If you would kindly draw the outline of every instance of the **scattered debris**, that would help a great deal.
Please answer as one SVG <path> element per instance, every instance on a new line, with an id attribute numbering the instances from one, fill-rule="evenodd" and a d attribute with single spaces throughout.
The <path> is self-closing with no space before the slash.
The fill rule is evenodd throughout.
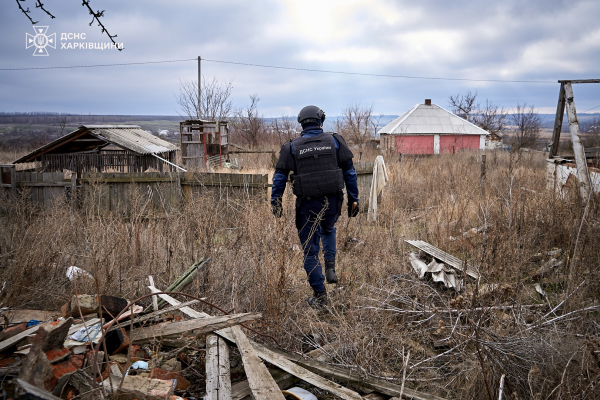
<path id="1" fill-rule="evenodd" d="M 351 371 L 306 358 L 299 362 L 297 356 L 255 342 L 247 337 L 239 324 L 261 318 L 260 314 L 250 313 L 214 316 L 189 308 L 200 300 L 182 303 L 151 285 L 150 290 L 168 306 L 161 310 L 131 304 L 127 300 L 112 296 L 80 294 L 72 297 L 66 308 L 72 316 L 28 326 L 25 321 L 0 333 L 0 353 L 4 353 L 2 369 L 6 377 L 18 376 L 4 381 L 2 387 L 10 398 L 103 400 L 109 396 L 115 399 L 179 400 L 188 399 L 240 399 L 250 396 L 255 399 L 289 399 L 316 400 L 315 396 L 307 390 L 292 386 L 300 380 L 340 399 L 357 400 L 364 398 L 356 390 L 375 399 L 378 392 L 391 396 L 400 394 L 397 386 L 381 380 L 365 380 L 364 376 Z M 405 388 L 404 393 L 416 399 L 439 399 Z M 195 264 L 196 268 L 178 279 L 179 288 L 184 287 L 189 276 L 194 276 L 200 264 Z M 353 389 L 331 382 L 329 378 L 350 383 Z M 204 376 L 197 374 L 202 362 L 206 363 Z M 229 348 L 233 344 L 240 351 L 232 356 Z M 309 353 L 312 358 L 323 359 L 316 353 Z"/>
<path id="2" fill-rule="evenodd" d="M 455 275 L 456 271 L 452 268 L 447 267 L 444 263 L 437 262 L 435 258 L 428 263 L 427 263 L 415 252 L 411 252 L 409 256 L 410 261 L 413 268 L 421 280 L 428 278 L 430 278 L 435 282 L 441 282 L 445 287 L 454 289 L 459 292 L 460 292 L 463 286 L 463 280 Z"/>
<path id="3" fill-rule="evenodd" d="M 445 264 L 461 272 L 465 272 L 469 276 L 475 279 L 479 279 L 480 275 L 478 271 L 479 267 L 461 260 L 421 240 L 405 240 L 405 242 L 419 249 Z M 465 270 L 465 264 L 466 266 L 466 272 Z"/>

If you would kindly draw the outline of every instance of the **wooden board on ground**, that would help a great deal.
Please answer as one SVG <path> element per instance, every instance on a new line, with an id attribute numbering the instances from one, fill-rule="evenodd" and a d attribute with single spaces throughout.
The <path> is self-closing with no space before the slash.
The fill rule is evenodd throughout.
<path id="1" fill-rule="evenodd" d="M 460 271 L 464 271 L 464 262 L 458 258 L 447 253 L 433 246 L 426 242 L 419 240 L 405 240 L 405 242 L 421 250 L 448 265 Z M 466 274 L 472 277 L 472 278 L 479 279 L 480 275 L 478 271 L 479 267 L 474 265 L 467 262 Z"/>
<path id="2" fill-rule="evenodd" d="M 236 343 L 242 356 L 243 365 L 254 400 L 286 400 L 266 367 L 259 358 L 250 342 L 239 326 L 230 329 L 233 331 Z"/>
<path id="3" fill-rule="evenodd" d="M 224 328 L 236 325 L 244 322 L 261 318 L 261 314 L 244 313 L 240 314 L 222 316 L 184 321 L 163 323 L 141 328 L 134 330 L 131 336 L 132 342 L 147 342 L 155 339 L 158 340 L 171 336 L 185 333 L 189 333 L 196 336 Z"/>
<path id="4" fill-rule="evenodd" d="M 231 400 L 231 394 L 230 363 L 229 354 L 229 349 L 227 344 L 224 339 L 214 334 L 208 334 L 206 338 L 206 393 L 205 400 Z"/>
<path id="5" fill-rule="evenodd" d="M 280 389 L 285 389 L 290 387 L 298 381 L 299 379 L 291 374 L 278 369 L 269 369 L 269 372 L 277 384 Z M 248 381 L 244 380 L 239 382 L 235 384 L 231 387 L 231 400 L 247 400 L 251 399 L 251 392 Z"/>
<path id="6" fill-rule="evenodd" d="M 299 355 L 293 355 L 267 346 L 259 345 L 266 348 L 276 354 L 300 365 L 312 371 L 318 371 L 318 372 L 341 381 L 353 383 L 358 386 L 372 390 L 391 396 L 399 396 L 401 391 L 401 387 L 381 379 L 373 378 L 365 378 L 358 373 L 347 368 L 337 367 L 318 361 L 309 359 Z M 418 400 L 445 400 L 440 397 L 410 389 L 405 386 L 403 393 L 406 398 Z"/>

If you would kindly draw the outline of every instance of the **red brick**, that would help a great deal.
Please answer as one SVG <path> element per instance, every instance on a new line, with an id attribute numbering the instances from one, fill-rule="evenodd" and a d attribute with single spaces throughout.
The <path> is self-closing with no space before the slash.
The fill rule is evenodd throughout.
<path id="1" fill-rule="evenodd" d="M 190 382 L 186 379 L 180 374 L 176 372 L 170 371 L 166 371 L 159 368 L 155 368 L 151 370 L 151 377 L 155 379 L 167 380 L 171 380 L 175 379 L 177 381 L 176 390 L 186 390 L 190 386 Z"/>

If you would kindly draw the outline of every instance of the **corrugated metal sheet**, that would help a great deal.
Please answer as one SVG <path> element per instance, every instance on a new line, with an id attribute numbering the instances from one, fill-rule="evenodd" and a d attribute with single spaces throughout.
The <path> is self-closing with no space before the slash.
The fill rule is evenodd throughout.
<path id="1" fill-rule="evenodd" d="M 176 146 L 153 135 L 141 129 L 140 126 L 132 125 L 89 125 L 85 127 L 95 136 L 117 145 L 135 152 L 139 154 L 158 154 L 167 152 L 177 150 Z"/>
<path id="2" fill-rule="evenodd" d="M 91 135 L 99 139 L 99 143 L 93 143 L 83 150 L 88 151 L 98 146 L 105 146 L 105 142 L 107 142 L 137 153 L 141 155 L 154 154 L 158 154 L 178 150 L 178 147 L 155 136 L 146 132 L 136 125 L 89 125 L 80 127 L 76 130 L 37 149 L 13 162 L 14 163 L 30 162 L 40 158 L 40 156 L 47 153 L 74 152 L 81 151 L 81 149 L 73 149 L 73 144 L 83 135 Z"/>
<path id="3" fill-rule="evenodd" d="M 450 134 L 473 135 L 486 135 L 488 132 L 435 104 L 428 105 L 422 104 L 417 104 L 411 109 L 382 128 L 377 132 L 380 134 L 413 135 Z"/>

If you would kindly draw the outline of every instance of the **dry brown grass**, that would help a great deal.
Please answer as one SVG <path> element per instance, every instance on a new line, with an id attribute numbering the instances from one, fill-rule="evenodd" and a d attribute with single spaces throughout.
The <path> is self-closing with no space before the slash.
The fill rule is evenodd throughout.
<path id="1" fill-rule="evenodd" d="M 78 213 L 63 205 L 46 211 L 34 210 L 24 201 L 11 202 L 8 213 L 0 218 L 0 278 L 3 283 L 1 306 L 56 309 L 72 295 L 73 287 L 65 277 L 65 268 L 74 264 L 97 276 L 101 292 L 131 298 L 147 293 L 147 275 L 153 275 L 159 288 L 164 288 L 200 257 L 211 257 L 211 261 L 188 291 L 233 312 L 258 311 L 265 316 L 255 327 L 275 337 L 289 351 L 306 351 L 318 344 L 333 343 L 329 350 L 332 363 L 351 367 L 364 374 L 401 382 L 403 359 L 410 350 L 407 386 L 451 398 L 490 398 L 496 398 L 501 374 L 506 374 L 505 398 L 598 398 L 600 331 L 598 324 L 599 267 L 600 262 L 598 198 L 594 197 L 582 225 L 583 210 L 577 197 L 562 199 L 545 190 L 545 161 L 539 154 L 488 153 L 485 191 L 480 190 L 480 155 L 471 153 L 423 158 L 386 158 L 391 180 L 385 189 L 377 223 L 367 223 L 364 213 L 346 227 L 347 217 L 343 214 L 338 223 L 338 288 L 330 287 L 331 311 L 319 314 L 305 304 L 309 291 L 293 219 L 293 198 L 287 192 L 283 220 L 274 219 L 266 202 L 247 199 L 225 199 L 206 195 L 178 212 L 153 218 L 144 215 L 144 198 L 133 199 L 129 218 L 99 214 L 91 204 Z M 425 281 L 419 281 L 409 265 L 407 255 L 412 250 L 403 239 L 422 239 L 452 254 L 481 266 L 481 282 L 471 281 L 460 295 Z M 563 250 L 556 256 L 563 264 L 542 277 L 534 274 L 549 257 L 535 255 L 555 248 Z M 485 234 L 463 235 L 469 228 L 487 226 Z M 557 307 L 565 298 L 570 275 L 572 295 L 567 304 Z M 538 281 L 548 294 L 542 298 L 532 287 Z M 91 282 L 78 285 L 80 291 L 96 292 Z M 254 163 L 266 173 L 269 163 L 261 158 Z M 356 237 L 360 242 L 344 248 L 345 237 Z M 433 345 L 447 338 L 442 349 Z M 495 283 L 498 289 L 485 292 Z"/>

